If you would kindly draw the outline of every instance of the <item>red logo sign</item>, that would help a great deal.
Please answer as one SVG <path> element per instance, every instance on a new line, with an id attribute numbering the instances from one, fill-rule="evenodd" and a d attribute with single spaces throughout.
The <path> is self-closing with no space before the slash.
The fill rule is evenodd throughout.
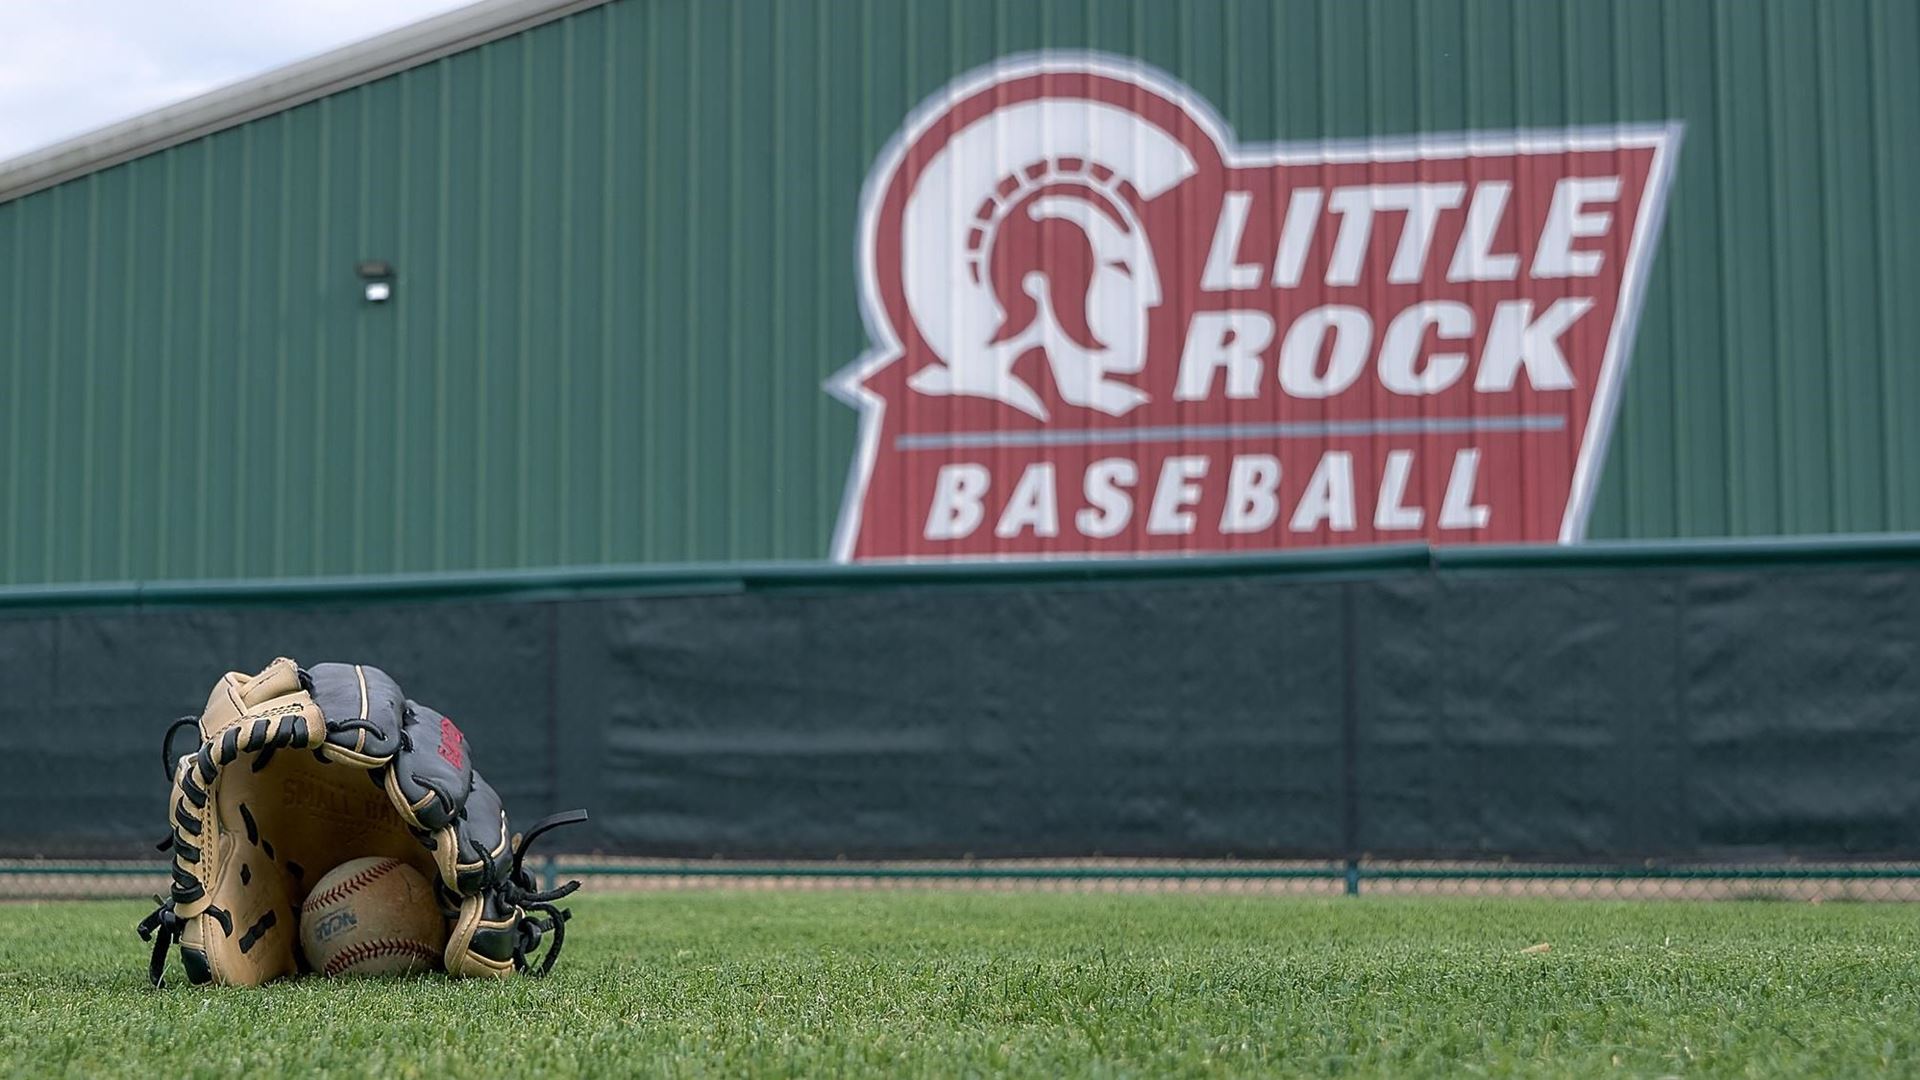
<path id="1" fill-rule="evenodd" d="M 463 735 L 451 720 L 443 716 L 440 721 L 440 736 L 438 750 L 441 757 L 450 765 L 457 769 L 463 766 L 465 756 L 464 739 Z"/>
<path id="2" fill-rule="evenodd" d="M 1008 62 L 945 90 L 914 116 L 872 169 L 864 195 L 860 257 L 865 313 L 874 347 L 828 386 L 862 411 L 861 436 L 834 545 L 840 560 L 1109 555 L 1270 549 L 1406 540 L 1446 543 L 1578 540 L 1585 528 L 1679 139 L 1678 124 L 1443 135 L 1255 147 L 1240 145 L 1193 91 L 1128 60 L 1050 55 Z"/>

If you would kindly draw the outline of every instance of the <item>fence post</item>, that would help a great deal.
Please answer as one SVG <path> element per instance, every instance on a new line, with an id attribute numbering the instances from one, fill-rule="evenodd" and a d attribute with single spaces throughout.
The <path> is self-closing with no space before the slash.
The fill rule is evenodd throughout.
<path id="1" fill-rule="evenodd" d="M 1351 582 L 1341 585 L 1341 647 L 1343 671 L 1342 740 L 1342 844 L 1347 855 L 1345 886 L 1346 895 L 1357 896 L 1360 891 L 1359 865 L 1357 856 L 1359 849 L 1359 804 L 1357 788 L 1358 754 L 1358 712 L 1357 633 L 1354 591 L 1358 586 Z"/>
<path id="2" fill-rule="evenodd" d="M 559 726 L 560 648 L 560 629 L 561 601 L 555 600 L 547 605 L 546 649 L 547 661 L 545 696 L 546 700 L 545 736 L 547 809 L 550 813 L 561 809 L 560 753 L 561 745 Z"/>

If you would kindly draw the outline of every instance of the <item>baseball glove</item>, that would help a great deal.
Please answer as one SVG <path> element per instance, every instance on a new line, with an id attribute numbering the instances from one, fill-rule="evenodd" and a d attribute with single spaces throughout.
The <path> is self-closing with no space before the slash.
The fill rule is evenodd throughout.
<path id="1" fill-rule="evenodd" d="M 171 894 L 137 929 L 153 946 L 150 975 L 160 985 L 170 945 L 176 942 L 190 982 L 254 986 L 302 970 L 296 913 L 314 881 L 341 862 L 364 856 L 389 856 L 410 864 L 434 882 L 449 931 L 443 966 L 455 976 L 504 976 L 520 970 L 544 975 L 558 959 L 569 914 L 554 903 L 578 888 L 578 881 L 540 892 L 522 862 L 533 839 L 550 828 L 587 819 L 584 810 L 553 815 L 521 835 L 512 834 L 498 795 L 469 763 L 465 739 L 450 719 L 404 697 L 396 682 L 376 667 L 326 662 L 305 670 L 283 657 L 254 677 L 231 671 L 216 685 L 198 722 L 200 746 L 176 761 L 169 756 L 174 733 L 196 720 L 186 717 L 169 729 L 163 751 L 172 781 L 169 846 L 173 853 Z"/>

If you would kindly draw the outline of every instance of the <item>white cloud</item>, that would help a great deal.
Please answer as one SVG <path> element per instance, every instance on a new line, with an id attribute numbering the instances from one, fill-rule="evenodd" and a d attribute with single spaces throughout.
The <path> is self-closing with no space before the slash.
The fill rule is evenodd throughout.
<path id="1" fill-rule="evenodd" d="M 368 37 L 466 5 L 468 0 L 31 0 L 0 0 L 0 161 Z"/>

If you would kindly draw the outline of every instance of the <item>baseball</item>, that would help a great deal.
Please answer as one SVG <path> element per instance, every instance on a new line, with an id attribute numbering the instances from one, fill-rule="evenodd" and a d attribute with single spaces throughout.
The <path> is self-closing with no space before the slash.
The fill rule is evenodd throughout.
<path id="1" fill-rule="evenodd" d="M 301 906 L 299 923 L 301 947 L 312 970 L 326 976 L 394 974 L 434 970 L 441 966 L 447 930 L 430 885 L 418 871 L 395 858 L 369 857 L 345 862 L 320 878 Z"/>

